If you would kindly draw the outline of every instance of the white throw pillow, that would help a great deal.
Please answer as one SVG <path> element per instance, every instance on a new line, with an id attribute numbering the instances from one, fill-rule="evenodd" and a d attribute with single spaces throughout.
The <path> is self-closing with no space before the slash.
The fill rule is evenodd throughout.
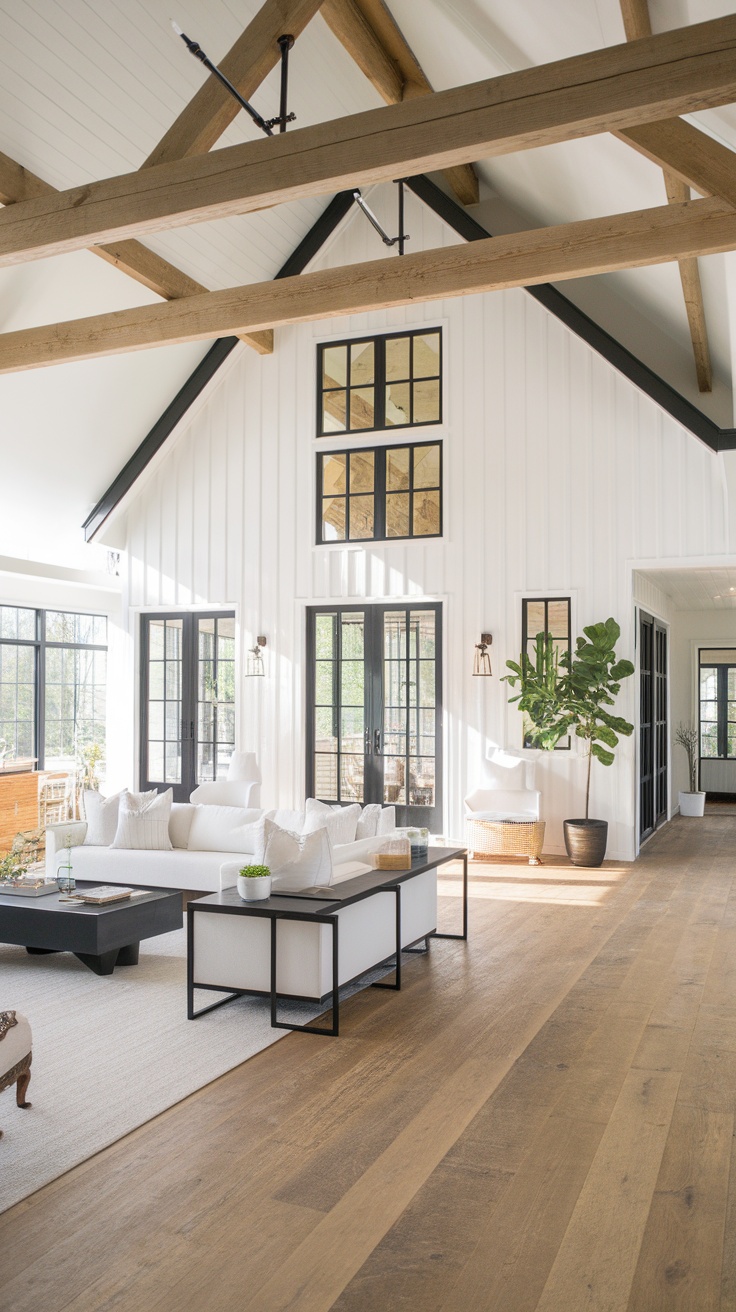
<path id="1" fill-rule="evenodd" d="M 362 807 L 362 811 L 357 824 L 355 837 L 357 841 L 367 838 L 374 837 L 377 833 L 377 827 L 382 808 L 380 804 L 369 804 Z"/>
<path id="2" fill-rule="evenodd" d="M 280 827 L 296 834 L 301 834 L 303 829 L 305 817 L 304 812 L 286 809 L 277 809 L 269 813 L 269 817 Z"/>
<path id="3" fill-rule="evenodd" d="M 312 833 L 321 828 L 326 828 L 332 842 L 335 846 L 355 842 L 357 824 L 361 813 L 361 807 L 358 803 L 335 809 L 311 797 L 306 803 L 306 814 L 302 833 L 307 834 Z"/>
<path id="4" fill-rule="evenodd" d="M 169 822 L 169 835 L 174 848 L 187 850 L 190 832 L 195 813 L 197 808 L 190 803 L 177 803 L 173 802 Z"/>
<path id="5" fill-rule="evenodd" d="M 224 805 L 194 805 L 195 814 L 190 828 L 188 848 L 193 851 L 202 851 L 243 852 L 248 850 L 242 844 L 245 830 L 261 818 L 261 809 L 250 809 Z"/>
<path id="6" fill-rule="evenodd" d="M 332 881 L 332 857 L 330 839 L 324 827 L 311 834 L 300 837 L 282 829 L 272 821 L 266 820 L 263 824 L 263 841 L 255 855 L 255 863 L 267 865 L 272 872 L 274 890 L 280 892 L 293 891 L 317 885 L 328 886 Z"/>
<path id="7" fill-rule="evenodd" d="M 376 833 L 379 836 L 384 836 L 393 833 L 396 827 L 396 817 L 395 806 L 382 807 L 379 815 Z"/>
<path id="8" fill-rule="evenodd" d="M 264 820 L 260 827 L 254 855 L 254 863 L 267 865 L 273 875 L 297 859 L 300 852 L 300 836 L 284 829 L 273 820 Z"/>
<path id="9" fill-rule="evenodd" d="M 138 850 L 172 850 L 172 845 L 168 829 L 174 790 L 169 789 L 160 794 L 153 791 L 141 794 L 135 794 L 125 791 L 120 800 L 117 830 L 111 847 Z"/>
<path id="10" fill-rule="evenodd" d="M 120 801 L 123 795 L 122 791 L 110 797 L 103 797 L 97 790 L 85 790 L 83 796 L 83 809 L 88 828 L 82 845 L 109 846 L 113 843 L 117 830 Z"/>

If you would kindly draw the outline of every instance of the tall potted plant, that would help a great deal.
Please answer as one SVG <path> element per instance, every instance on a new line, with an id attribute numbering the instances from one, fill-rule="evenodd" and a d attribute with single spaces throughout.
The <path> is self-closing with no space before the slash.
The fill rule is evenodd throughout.
<path id="1" fill-rule="evenodd" d="M 606 821 L 589 818 L 590 781 L 593 756 L 605 766 L 613 765 L 620 735 L 631 736 L 634 726 L 611 712 L 622 681 L 634 673 L 633 663 L 616 657 L 615 647 L 620 635 L 620 627 L 614 619 L 585 627 L 582 636 L 577 638 L 574 652 L 556 656 L 553 641 L 544 634 L 537 635 L 534 662 L 523 652 L 519 662 L 506 661 L 512 673 L 505 677 L 511 686 L 521 690 L 512 699 L 528 717 L 533 727 L 535 746 L 551 751 L 564 736 L 573 731 L 586 744 L 587 768 L 584 818 L 564 820 L 565 847 L 573 864 L 588 867 L 600 866 L 605 856 L 608 825 Z"/>
<path id="2" fill-rule="evenodd" d="M 702 817 L 704 812 L 706 793 L 697 789 L 697 757 L 699 742 L 699 734 L 697 729 L 681 722 L 678 727 L 675 734 L 675 742 L 685 750 L 688 759 L 689 791 L 679 791 L 679 807 L 681 815 L 689 817 Z"/>

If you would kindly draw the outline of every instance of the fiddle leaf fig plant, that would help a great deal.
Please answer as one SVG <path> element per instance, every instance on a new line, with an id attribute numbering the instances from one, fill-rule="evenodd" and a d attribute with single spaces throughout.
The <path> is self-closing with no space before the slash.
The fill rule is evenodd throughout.
<path id="1" fill-rule="evenodd" d="M 543 633 L 537 635 L 534 661 L 522 653 L 519 663 L 506 661 L 512 673 L 504 677 L 513 688 L 520 687 L 520 693 L 509 701 L 518 703 L 533 725 L 535 746 L 552 751 L 562 737 L 572 731 L 585 742 L 588 759 L 585 807 L 585 819 L 589 819 L 590 773 L 593 756 L 605 766 L 613 765 L 620 736 L 631 736 L 634 726 L 611 711 L 623 680 L 635 673 L 631 661 L 617 658 L 615 648 L 620 635 L 620 627 L 614 619 L 610 619 L 585 627 L 572 653 L 564 652 L 557 658 L 552 639 Z"/>

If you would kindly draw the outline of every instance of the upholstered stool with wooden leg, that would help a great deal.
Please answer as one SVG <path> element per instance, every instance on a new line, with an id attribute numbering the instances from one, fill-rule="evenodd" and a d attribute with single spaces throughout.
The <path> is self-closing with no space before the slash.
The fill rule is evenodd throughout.
<path id="1" fill-rule="evenodd" d="M 32 1104 L 25 1100 L 31 1073 L 32 1047 L 31 1027 L 27 1019 L 19 1012 L 9 1010 L 0 1012 L 0 1092 L 15 1084 L 17 1105 L 22 1108 L 29 1108 Z"/>

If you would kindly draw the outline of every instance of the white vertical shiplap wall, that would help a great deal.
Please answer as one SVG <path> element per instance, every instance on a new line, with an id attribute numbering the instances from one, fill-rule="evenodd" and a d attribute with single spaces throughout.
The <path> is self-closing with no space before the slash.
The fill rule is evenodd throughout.
<path id="1" fill-rule="evenodd" d="M 613 614 L 622 625 L 621 654 L 634 654 L 631 561 L 714 556 L 727 550 L 726 500 L 719 460 L 520 289 L 281 329 L 272 358 L 239 351 L 224 371 L 219 388 L 170 442 L 169 451 L 127 511 L 130 606 L 134 608 L 207 603 L 237 606 L 243 652 L 261 632 L 268 638 L 266 679 L 243 681 L 238 732 L 242 744 L 257 749 L 264 771 L 264 800 L 289 806 L 304 796 L 304 609 L 311 603 L 427 597 L 444 602 L 446 832 L 461 837 L 464 794 L 481 782 L 488 741 L 520 745 L 520 721 L 499 678 L 507 658 L 519 654 L 521 596 L 571 595 L 574 629 Z M 445 415 L 440 427 L 376 435 L 377 442 L 440 436 L 444 439 L 445 531 L 442 541 L 315 547 L 315 367 L 317 340 L 436 324 L 444 328 Z M 610 822 L 609 854 L 622 860 L 634 855 L 635 755 L 632 739 L 623 742 L 614 768 L 593 770 L 592 812 Z M 576 753 L 557 752 L 537 763 L 550 849 L 561 849 L 561 819 L 581 812 L 584 762 Z M 321 256 L 322 267 L 380 257 L 383 248 L 365 219 L 356 213 Z M 457 241 L 434 216 L 409 197 L 406 215 L 412 250 Z M 493 632 L 494 679 L 472 678 L 473 647 L 482 629 Z M 395 188 L 378 188 L 369 201 L 389 230 L 395 229 Z M 620 712 L 635 720 L 634 680 L 622 691 Z M 342 445 L 322 438 L 323 450 Z"/>

